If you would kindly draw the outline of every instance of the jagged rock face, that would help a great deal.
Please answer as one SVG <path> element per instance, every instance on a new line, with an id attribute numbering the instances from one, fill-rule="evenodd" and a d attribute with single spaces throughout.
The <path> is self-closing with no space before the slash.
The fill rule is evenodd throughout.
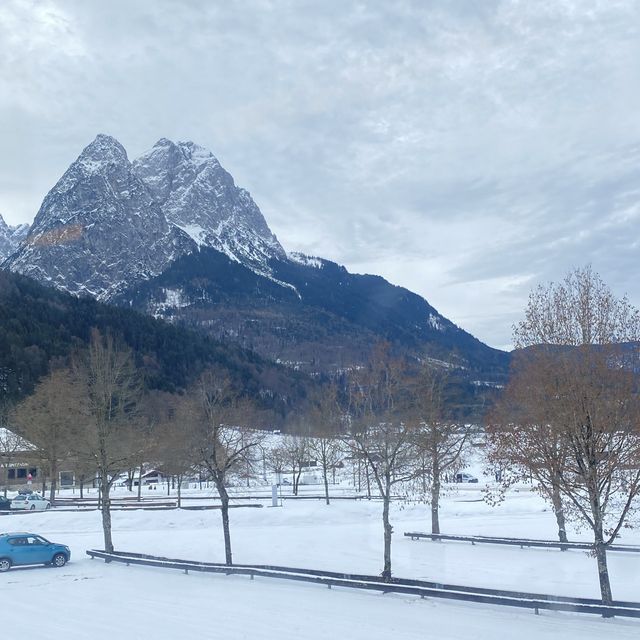
<path id="1" fill-rule="evenodd" d="M 145 183 L 162 209 L 168 222 L 183 230 L 200 246 L 204 245 L 218 250 L 255 271 L 267 275 L 271 273 L 268 261 L 273 258 L 286 259 L 285 252 L 275 236 L 270 230 L 260 210 L 247 191 L 236 186 L 231 175 L 223 169 L 217 159 L 207 150 L 191 142 L 174 142 L 161 138 L 152 149 L 133 162 L 134 173 Z"/>
<path id="2" fill-rule="evenodd" d="M 10 269 L 77 295 L 89 295 L 102 300 L 109 300 L 124 288 L 158 274 L 176 258 L 195 249 L 195 242 L 169 223 L 147 187 L 133 171 L 125 150 L 119 142 L 110 136 L 98 135 L 71 166 L 45 198 L 26 239 L 19 251 L 8 260 L 7 265 Z"/>
<path id="3" fill-rule="evenodd" d="M 1 214 L 0 216 L 0 263 L 11 255 L 11 254 L 15 252 L 19 245 L 25 238 L 29 230 L 29 224 L 22 224 L 14 226 L 7 225 Z"/>

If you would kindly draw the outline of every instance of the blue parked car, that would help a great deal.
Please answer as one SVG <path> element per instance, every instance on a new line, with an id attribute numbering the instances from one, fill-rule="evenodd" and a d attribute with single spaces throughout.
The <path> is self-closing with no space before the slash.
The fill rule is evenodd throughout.
<path id="1" fill-rule="evenodd" d="M 70 550 L 68 546 L 51 542 L 36 534 L 28 533 L 1 533 L 0 538 L 0 572 L 6 572 L 13 566 L 33 565 L 42 564 L 57 567 L 62 567 L 70 560 Z"/>

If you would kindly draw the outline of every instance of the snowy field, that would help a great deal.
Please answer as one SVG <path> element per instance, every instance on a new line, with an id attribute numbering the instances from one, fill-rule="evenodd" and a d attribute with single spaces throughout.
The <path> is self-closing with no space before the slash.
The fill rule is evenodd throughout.
<path id="1" fill-rule="evenodd" d="M 519 640 L 540 639 L 640 638 L 640 620 L 606 620 L 593 616 L 547 612 L 537 616 L 528 611 L 335 588 L 273 580 L 205 574 L 183 574 L 176 571 L 109 564 L 87 558 L 85 549 L 103 547 L 99 512 L 54 511 L 0 517 L 0 531 L 33 531 L 72 547 L 72 562 L 63 569 L 16 569 L 0 576 L 3 637 L 110 640 L 128 635 L 165 640 L 184 638 L 327 638 L 336 633 L 347 639 L 380 638 L 496 639 L 518 632 Z M 231 519 L 234 560 L 239 563 L 258 563 L 379 574 L 382 563 L 381 503 L 374 501 L 337 501 L 327 507 L 321 500 L 285 501 L 283 507 L 232 509 Z M 404 530 L 428 530 L 428 507 L 398 503 L 393 506 L 393 570 L 395 575 L 462 584 L 580 596 L 599 597 L 595 561 L 584 552 L 415 541 L 403 537 Z M 118 550 L 149 553 L 193 560 L 222 561 L 224 557 L 219 511 L 136 511 L 114 512 L 114 542 Z M 503 506 L 492 508 L 483 503 L 478 485 L 451 494 L 443 501 L 442 532 L 555 538 L 555 520 L 549 508 L 529 490 L 511 493 Z M 609 553 L 614 599 L 640 600 L 640 559 L 633 554 Z M 620 542 L 640 544 L 640 532 L 629 532 Z M 571 539 L 588 539 L 586 532 Z"/>

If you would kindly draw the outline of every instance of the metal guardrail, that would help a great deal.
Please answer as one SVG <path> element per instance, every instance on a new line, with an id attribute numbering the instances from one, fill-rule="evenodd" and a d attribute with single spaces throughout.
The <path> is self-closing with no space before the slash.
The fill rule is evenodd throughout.
<path id="1" fill-rule="evenodd" d="M 517 546 L 521 548 L 527 547 L 550 548 L 558 548 L 562 550 L 573 549 L 592 551 L 593 547 L 593 543 L 571 542 L 563 543 L 559 541 L 532 539 L 526 539 L 503 537 L 479 536 L 469 536 L 449 534 L 437 534 L 418 532 L 405 532 L 404 536 L 409 537 L 413 540 L 423 538 L 440 541 L 472 542 L 472 544 L 481 543 Z M 608 551 L 614 551 L 640 553 L 640 546 L 612 544 L 606 547 Z"/>
<path id="2" fill-rule="evenodd" d="M 116 500 L 111 500 L 111 504 L 112 508 L 120 507 L 133 508 L 154 506 L 159 507 L 175 507 L 177 504 L 177 500 L 139 500 L 120 499 Z M 87 500 L 87 499 L 80 500 L 56 499 L 55 506 L 64 507 L 96 507 L 101 503 L 96 499 Z"/>
<path id="3" fill-rule="evenodd" d="M 281 493 L 277 497 L 287 500 L 325 500 L 325 494 L 311 494 L 295 495 L 287 493 Z M 272 493 L 265 494 L 229 495 L 230 501 L 245 500 L 254 500 L 271 501 Z M 355 495 L 351 496 L 329 495 L 330 501 L 335 501 L 344 500 L 348 501 L 367 500 L 381 500 L 380 496 Z M 70 504 L 74 505 L 78 504 L 97 503 L 97 498 L 59 498 L 54 502 L 66 505 Z M 220 501 L 220 497 L 216 495 L 206 496 L 200 496 L 182 495 L 182 501 Z M 158 499 L 154 497 L 144 496 L 140 502 L 152 503 Z M 111 502 L 133 502 L 137 500 L 132 498 L 119 498 Z M 177 499 L 174 495 L 170 497 L 175 501 Z M 392 499 L 400 499 L 399 496 Z"/>
<path id="4" fill-rule="evenodd" d="M 52 508 L 48 510 L 24 510 L 0 511 L 0 516 L 46 513 L 62 513 L 67 512 L 80 513 L 96 511 L 100 510 L 97 505 L 85 505 L 81 504 L 74 507 L 70 506 L 63 506 Z M 143 510 L 146 511 L 170 511 L 178 509 L 177 503 L 172 506 L 161 506 L 147 503 L 147 504 L 112 505 L 111 512 L 120 511 Z M 221 510 L 221 505 L 184 505 L 179 508 L 182 510 Z M 230 504 L 229 509 L 248 508 L 262 508 L 264 504 Z"/>
<path id="5" fill-rule="evenodd" d="M 229 500 L 238 500 L 242 499 L 249 500 L 271 500 L 272 495 L 270 491 L 258 494 L 229 494 Z M 291 493 L 278 493 L 279 497 L 286 499 L 291 499 L 325 500 L 325 493 L 303 494 L 295 495 Z M 329 494 L 330 500 L 358 500 L 367 499 L 367 495 L 352 495 L 348 496 L 342 495 L 335 495 Z M 206 496 L 183 495 L 182 500 L 220 500 L 220 497 L 216 495 Z M 288 492 L 289 490 L 288 485 L 286 485 Z"/>
<path id="6" fill-rule="evenodd" d="M 609 617 L 619 616 L 640 618 L 640 603 L 615 600 L 612 606 L 603 606 L 599 599 L 577 598 L 444 584 L 417 580 L 394 578 L 387 583 L 378 576 L 374 576 L 265 565 L 229 565 L 173 559 L 136 553 L 120 552 L 107 553 L 101 550 L 86 550 L 91 559 L 100 558 L 107 562 L 115 562 L 180 570 L 186 573 L 193 571 L 234 575 L 249 575 L 252 580 L 256 577 L 265 577 L 323 584 L 330 588 L 334 586 L 414 595 L 422 597 L 432 597 L 487 604 L 509 606 L 533 610 L 537 613 L 541 610 L 546 610 L 593 614 Z"/>

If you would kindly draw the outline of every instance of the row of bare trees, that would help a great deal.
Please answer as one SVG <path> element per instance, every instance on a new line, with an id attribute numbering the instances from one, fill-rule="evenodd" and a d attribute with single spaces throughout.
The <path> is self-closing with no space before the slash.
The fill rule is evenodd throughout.
<path id="1" fill-rule="evenodd" d="M 212 479 L 220 496 L 226 563 L 232 564 L 228 485 L 232 476 L 257 474 L 259 465 L 269 465 L 275 473 L 292 472 L 294 494 L 309 460 L 317 460 L 322 470 L 326 501 L 329 505 L 329 475 L 345 456 L 364 468 L 382 504 L 383 579 L 391 580 L 391 501 L 395 496 L 420 495 L 431 505 L 432 532 L 440 532 L 439 507 L 443 479 L 460 469 L 470 433 L 446 415 L 446 374 L 435 366 L 395 355 L 388 344 L 379 345 L 367 365 L 354 369 L 342 384 L 332 383 L 311 399 L 297 426 L 298 437 L 283 437 L 278 445 L 263 449 L 265 433 L 254 428 L 257 409 L 226 376 L 208 370 L 184 394 L 145 393 L 130 350 L 116 340 L 94 331 L 88 351 L 77 353 L 70 365 L 56 367 L 15 411 L 12 421 L 27 440 L 35 443 L 50 478 L 53 499 L 60 460 L 72 460 L 83 473 L 97 472 L 100 484 L 105 549 L 112 550 L 110 499 L 111 486 L 121 474 L 151 462 L 178 481 L 198 470 Z M 504 485 L 524 478 L 533 479 L 555 511 L 560 541 L 567 541 L 566 524 L 569 519 L 591 529 L 603 602 L 613 602 L 605 551 L 630 521 L 640 490 L 640 395 L 638 390 L 640 317 L 625 299 L 617 300 L 597 276 L 587 269 L 574 271 L 563 283 L 540 288 L 532 294 L 523 321 L 515 328 L 516 353 L 509 385 L 491 414 L 487 430 L 490 462 L 499 470 Z"/>
<path id="2" fill-rule="evenodd" d="M 392 486 L 418 478 L 425 492 L 429 487 L 434 531 L 438 531 L 438 503 L 442 474 L 459 460 L 466 436 L 459 428 L 441 419 L 441 378 L 430 368 L 408 372 L 407 363 L 392 357 L 388 346 L 381 346 L 370 365 L 354 372 L 345 388 L 333 383 L 310 399 L 307 411 L 299 417 L 299 431 L 307 435 L 282 437 L 278 445 L 262 449 L 266 433 L 249 427 L 255 423 L 255 409 L 226 376 L 208 370 L 183 394 L 143 391 L 143 382 L 129 349 L 111 336 L 94 331 L 88 351 L 76 353 L 70 364 L 58 363 L 13 413 L 11 421 L 25 439 L 36 444 L 36 454 L 50 481 L 50 499 L 54 503 L 60 460 L 82 478 L 98 477 L 105 549 L 114 550 L 111 528 L 111 491 L 114 483 L 126 473 L 131 486 L 137 469 L 139 492 L 143 463 L 150 463 L 167 475 L 177 479 L 179 503 L 182 480 L 197 471 L 213 481 L 220 496 L 226 562 L 232 564 L 228 485 L 232 475 L 258 475 L 258 467 L 268 465 L 277 473 L 292 472 L 293 492 L 297 494 L 303 469 L 314 459 L 322 471 L 326 503 L 330 504 L 330 476 L 346 457 L 363 464 L 383 500 L 385 555 L 384 576 L 390 577 L 391 528 L 389 514 Z"/>
<path id="3" fill-rule="evenodd" d="M 488 419 L 488 456 L 505 485 L 524 478 L 533 479 L 544 497 L 552 504 L 557 519 L 559 539 L 566 543 L 566 520 L 592 530 L 602 601 L 607 605 L 613 601 L 607 563 L 606 549 L 620 534 L 622 529 L 633 525 L 640 494 L 640 313 L 623 298 L 619 300 L 590 268 L 573 270 L 562 283 L 541 287 L 532 293 L 522 322 L 515 329 L 516 352 L 508 386 Z M 442 476 L 459 467 L 469 432 L 443 417 L 443 378 L 431 367 L 412 368 L 411 364 L 392 357 L 387 346 L 379 348 L 369 364 L 353 373 L 348 383 L 345 400 L 349 447 L 367 465 L 383 503 L 384 565 L 382 576 L 390 580 L 392 527 L 388 516 L 393 490 L 399 485 L 402 491 L 419 480 L 430 487 L 433 532 L 439 532 L 438 508 Z"/>
<path id="4" fill-rule="evenodd" d="M 98 478 L 105 550 L 114 550 L 111 522 L 111 492 L 115 482 L 127 472 L 132 483 L 135 468 L 140 475 L 144 463 L 153 461 L 164 473 L 178 478 L 179 492 L 182 478 L 197 469 L 206 473 L 214 482 L 221 498 L 226 561 L 231 564 L 232 559 L 229 528 L 229 498 L 226 488 L 230 473 L 253 461 L 249 453 L 262 440 L 262 432 L 247 428 L 252 416 L 251 406 L 234 387 L 228 377 L 211 371 L 205 372 L 193 386 L 180 395 L 157 392 L 144 392 L 142 376 L 136 367 L 132 352 L 124 343 L 109 335 L 101 335 L 97 330 L 92 333 L 89 349 L 75 353 L 70 363 L 52 363 L 52 370 L 38 385 L 34 392 L 9 413 L 5 421 L 12 429 L 0 432 L 7 441 L 2 443 L 3 458 L 15 451 L 25 439 L 35 447 L 27 453 L 41 465 L 50 482 L 50 501 L 54 503 L 60 462 L 64 460 L 65 470 L 72 469 L 82 478 Z M 20 436 L 15 443 L 8 441 L 14 429 Z"/>
<path id="5" fill-rule="evenodd" d="M 393 354 L 389 344 L 383 343 L 377 346 L 369 363 L 351 372 L 344 385 L 331 384 L 312 400 L 298 427 L 299 436 L 284 436 L 279 444 L 268 451 L 268 462 L 277 475 L 285 471 L 292 473 L 293 493 L 297 494 L 303 469 L 313 460 L 322 470 L 326 504 L 330 504 L 329 489 L 329 474 L 347 458 L 354 468 L 363 468 L 369 485 L 368 493 L 382 501 L 383 562 L 382 577 L 391 580 L 391 551 L 393 528 L 391 522 L 391 502 L 396 497 L 420 499 L 431 503 L 432 532 L 439 533 L 439 504 L 443 480 L 461 468 L 469 433 L 464 427 L 446 417 L 444 397 L 447 373 L 427 363 L 412 362 Z"/>
<path id="6" fill-rule="evenodd" d="M 617 299 L 596 273 L 586 268 L 573 270 L 562 282 L 540 287 L 531 294 L 523 320 L 515 328 L 516 352 L 509 384 L 489 419 L 489 457 L 494 464 L 509 471 L 504 476 L 505 485 L 525 477 L 532 478 L 555 511 L 560 542 L 566 542 L 566 520 L 592 531 L 602 600 L 606 604 L 613 602 L 607 562 L 607 548 L 619 535 L 623 528 L 632 525 L 632 511 L 637 510 L 640 493 L 640 346 L 640 315 L 625 298 Z"/>
<path id="7" fill-rule="evenodd" d="M 387 581 L 392 577 L 391 550 L 393 529 L 390 519 L 390 508 L 394 495 L 420 497 L 431 504 L 432 532 L 440 532 L 439 517 L 440 492 L 444 478 L 461 468 L 468 436 L 467 429 L 446 417 L 444 397 L 446 373 L 428 364 L 412 363 L 392 354 L 389 345 L 382 344 L 378 347 L 368 365 L 355 371 L 349 379 L 345 393 L 345 417 L 349 425 L 345 439 L 355 458 L 364 462 L 382 501 L 383 555 L 382 577 Z"/>

